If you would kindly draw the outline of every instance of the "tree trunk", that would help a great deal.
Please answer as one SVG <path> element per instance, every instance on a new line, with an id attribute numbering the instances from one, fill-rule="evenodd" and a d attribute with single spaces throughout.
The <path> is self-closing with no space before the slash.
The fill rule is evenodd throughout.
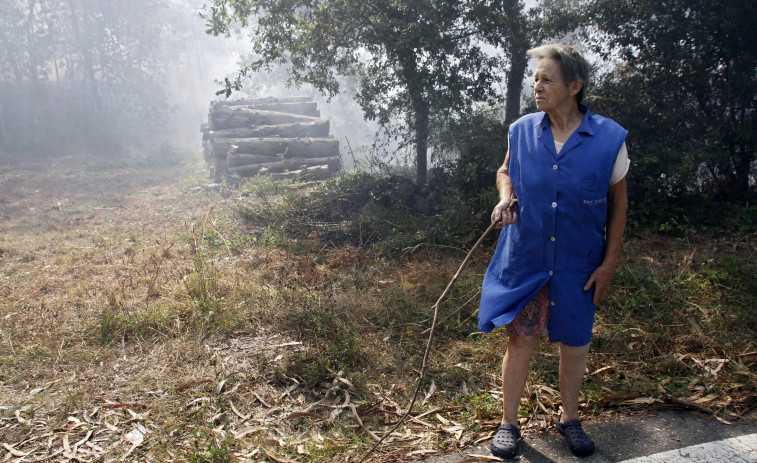
<path id="1" fill-rule="evenodd" d="M 523 13 L 520 9 L 516 9 L 509 15 L 507 15 L 507 26 L 511 36 L 507 54 L 510 62 L 510 67 L 507 75 L 506 92 L 505 123 L 509 124 L 516 120 L 520 114 L 522 89 L 529 58 L 527 53 L 531 46 L 531 42 L 528 32 L 533 26 L 529 25 Z"/>
<path id="2" fill-rule="evenodd" d="M 755 158 L 754 154 L 754 150 L 740 143 L 733 151 L 731 155 L 735 157 L 736 166 L 733 190 L 735 190 L 732 197 L 746 203 L 748 202 L 750 195 L 750 178 L 752 170 L 752 165 Z"/>
<path id="3" fill-rule="evenodd" d="M 29 13 L 27 19 L 26 29 L 27 39 L 28 71 L 30 85 L 33 92 L 36 91 L 39 83 L 38 78 L 37 50 L 35 45 L 34 26 L 34 13 L 36 2 L 36 0 L 29 0 Z"/>
<path id="4" fill-rule="evenodd" d="M 79 30 L 78 20 L 74 3 L 74 0 L 68 0 L 69 7 L 71 12 L 72 25 L 75 37 L 84 61 L 84 69 L 90 94 L 90 96 L 94 108 L 98 110 L 102 110 L 102 104 L 97 85 L 92 59 L 91 53 L 87 45 L 82 42 Z"/>
<path id="5" fill-rule="evenodd" d="M 274 98 L 269 100 L 234 100 L 213 102 L 211 106 L 211 112 L 216 108 L 227 107 L 244 107 L 250 109 L 255 109 L 280 112 L 311 117 L 321 117 L 316 102 L 308 101 L 296 102 L 298 101 L 279 101 Z"/>
<path id="6" fill-rule="evenodd" d="M 215 101 L 211 102 L 211 106 L 217 105 L 220 106 L 246 106 L 262 104 L 292 103 L 306 103 L 311 102 L 311 97 L 282 97 L 280 98 L 270 97 L 268 98 L 257 98 L 245 99 L 225 100 Z"/>
<path id="7" fill-rule="evenodd" d="M 293 138 L 289 139 L 269 138 L 244 138 L 242 139 L 218 139 L 211 141 L 215 157 L 226 157 L 230 147 L 235 144 L 238 148 L 237 153 L 253 154 L 257 155 L 272 156 L 282 155 L 286 158 L 300 158 L 339 157 L 338 139 L 332 138 Z"/>
<path id="8" fill-rule="evenodd" d="M 422 97 L 417 97 L 414 102 L 416 143 L 416 185 L 420 188 L 426 185 L 427 177 L 428 135 L 429 137 L 428 121 L 429 111 L 427 103 Z"/>
<path id="9" fill-rule="evenodd" d="M 528 58 L 526 54 L 527 46 L 522 50 L 515 50 L 511 57 L 511 65 L 507 76 L 506 93 L 505 122 L 509 124 L 516 120 L 520 114 L 521 97 L 524 78 L 528 62 Z"/>
<path id="10" fill-rule="evenodd" d="M 309 137 L 319 138 L 328 137 L 329 131 L 329 120 L 325 119 L 319 119 L 312 122 L 300 122 L 289 124 L 273 125 L 250 128 L 239 128 L 211 131 L 212 130 L 203 131 L 203 140 L 212 140 L 220 138 L 251 138 L 274 137 L 288 138 Z"/>
<path id="11" fill-rule="evenodd" d="M 418 71 L 417 52 L 411 47 L 404 47 L 397 51 L 397 56 L 402 72 L 402 77 L 406 85 L 412 107 L 412 111 L 409 117 L 408 123 L 415 135 L 416 167 L 416 187 L 421 188 L 425 185 L 427 177 L 428 138 L 429 134 L 428 124 L 429 110 L 425 95 L 426 91 L 423 78 Z"/>
<path id="12" fill-rule="evenodd" d="M 6 136 L 5 135 L 4 113 L 2 102 L 0 100 L 0 146 L 1 148 L 4 144 Z"/>
<path id="13" fill-rule="evenodd" d="M 283 172 L 287 170 L 296 170 L 309 167 L 318 166 L 327 166 L 334 167 L 338 166 L 339 158 L 311 158 L 309 159 L 286 159 L 286 160 L 227 168 L 228 175 L 238 175 L 243 177 L 254 176 L 262 171 L 269 172 Z"/>
<path id="14" fill-rule="evenodd" d="M 236 107 L 216 107 L 211 111 L 209 120 L 212 130 L 223 130 L 237 128 L 246 128 L 273 125 L 314 122 L 320 120 L 316 118 L 285 113 Z"/>

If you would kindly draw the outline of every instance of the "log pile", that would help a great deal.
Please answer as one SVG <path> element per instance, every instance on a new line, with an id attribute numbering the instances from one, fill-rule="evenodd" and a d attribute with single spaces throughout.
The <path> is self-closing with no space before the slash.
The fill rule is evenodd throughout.
<path id="1" fill-rule="evenodd" d="M 329 136 L 329 121 L 321 118 L 316 103 L 306 98 L 263 98 L 217 101 L 210 103 L 208 122 L 201 125 L 205 157 L 214 178 L 219 181 L 224 175 L 248 177 L 264 173 L 276 178 L 302 178 L 320 180 L 330 177 L 340 166 L 338 139 Z"/>

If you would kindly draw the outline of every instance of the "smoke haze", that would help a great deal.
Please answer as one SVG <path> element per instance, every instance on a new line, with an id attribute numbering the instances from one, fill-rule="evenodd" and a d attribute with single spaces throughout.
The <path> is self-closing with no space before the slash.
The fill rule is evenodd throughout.
<path id="1" fill-rule="evenodd" d="M 209 102 L 214 100 L 224 78 L 232 78 L 252 49 L 249 39 L 238 31 L 229 38 L 206 35 L 204 18 L 199 17 L 204 3 L 193 0 L 176 0 L 160 3 L 149 0 L 122 2 L 111 0 L 69 0 L 65 2 L 44 2 L 33 0 L 12 0 L 4 3 L 0 12 L 0 154 L 5 158 L 11 155 L 43 157 L 79 153 L 116 156 L 127 148 L 147 149 L 166 142 L 199 150 L 201 145 L 200 124 L 207 120 Z M 329 103 L 311 88 L 290 89 L 285 86 L 286 74 L 281 70 L 252 76 L 241 92 L 231 97 L 305 95 L 318 101 L 322 116 L 332 121 L 332 135 L 339 137 L 342 148 L 359 151 L 361 146 L 372 143 L 376 128 L 366 124 L 348 89 Z"/>

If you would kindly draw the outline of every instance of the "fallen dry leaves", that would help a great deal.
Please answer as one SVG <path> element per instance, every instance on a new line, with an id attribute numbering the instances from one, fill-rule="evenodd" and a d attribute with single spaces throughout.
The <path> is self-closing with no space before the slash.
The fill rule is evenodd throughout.
<path id="1" fill-rule="evenodd" d="M 359 384 L 355 377 L 335 370 L 324 384 L 308 389 L 296 379 L 276 375 L 291 358 L 310 348 L 307 343 L 261 327 L 219 338 L 197 339 L 158 332 L 146 340 L 119 338 L 105 346 L 91 341 L 83 331 L 108 306 L 118 313 L 130 314 L 171 303 L 166 295 L 187 290 L 180 285 L 195 266 L 189 242 L 198 234 L 192 225 L 206 220 L 211 207 L 223 208 L 223 196 L 188 193 L 181 183 L 179 172 L 129 168 L 88 172 L 71 158 L 46 170 L 37 164 L 0 167 L 3 219 L 0 223 L 0 445 L 3 461 L 187 461 L 187 455 L 218 445 L 227 445 L 235 462 L 307 462 L 316 451 L 336 448 L 355 459 L 394 425 L 405 412 L 406 384 Z M 583 403 L 586 414 L 619 408 L 647 410 L 656 407 L 684 407 L 730 423 L 746 417 L 757 405 L 753 389 L 757 352 L 754 345 L 733 359 L 707 350 L 678 354 L 673 359 L 697 374 L 685 385 L 660 382 L 655 395 L 606 387 Z M 497 377 L 492 372 L 475 385 L 450 392 L 433 373 L 423 393 L 424 402 L 370 459 L 374 462 L 414 461 L 450 449 L 463 449 L 492 439 L 498 423 L 497 415 L 482 409 L 470 415 L 461 402 L 475 398 L 496 403 L 501 399 Z M 329 284 L 326 276 L 362 265 L 367 259 L 364 250 L 348 246 L 324 250 L 321 261 L 273 248 L 233 251 L 221 223 L 208 222 L 224 253 L 212 262 L 222 276 L 219 293 L 230 294 L 260 272 L 267 276 L 256 290 L 270 295 L 282 288 L 316 288 Z M 548 384 L 529 384 L 521 425 L 526 434 L 549 430 L 559 415 L 559 392 Z M 427 291 L 429 282 L 446 281 L 451 273 L 430 261 L 418 260 L 402 264 L 377 280 L 379 289 L 394 286 L 416 293 Z M 604 384 L 619 384 L 617 374 L 633 380 L 641 363 L 597 354 L 593 356 L 588 380 Z M 640 332 L 627 347 L 629 351 L 653 350 Z M 718 388 L 711 387 L 727 373 L 744 379 Z M 697 323 L 690 327 L 694 343 L 707 336 Z M 496 461 L 489 456 L 469 455 L 465 461 Z M 451 365 L 471 360 L 460 350 Z M 414 371 L 400 372 L 410 384 Z M 466 305 L 474 296 L 467 295 L 456 304 Z M 356 444 L 352 433 L 363 437 L 363 444 Z M 652 263 L 657 266 L 664 256 L 653 256 Z"/>

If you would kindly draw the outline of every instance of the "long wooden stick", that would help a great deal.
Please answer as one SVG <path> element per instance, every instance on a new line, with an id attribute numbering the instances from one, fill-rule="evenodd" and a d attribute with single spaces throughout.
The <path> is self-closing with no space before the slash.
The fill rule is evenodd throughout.
<path id="1" fill-rule="evenodd" d="M 470 260 L 474 252 L 478 249 L 485 238 L 496 226 L 498 222 L 493 222 L 486 230 L 470 250 L 457 271 L 433 307 L 434 311 L 432 323 L 419 375 L 412 399 L 405 414 L 401 418 L 392 428 L 388 433 L 384 434 L 380 440 L 374 444 L 372 448 L 366 453 L 360 461 L 360 463 L 364 462 L 383 442 L 390 435 L 408 418 L 417 400 L 424 376 L 427 363 L 435 333 L 438 317 L 440 303 L 444 300 Z M 511 205 L 515 204 L 514 200 Z"/>

